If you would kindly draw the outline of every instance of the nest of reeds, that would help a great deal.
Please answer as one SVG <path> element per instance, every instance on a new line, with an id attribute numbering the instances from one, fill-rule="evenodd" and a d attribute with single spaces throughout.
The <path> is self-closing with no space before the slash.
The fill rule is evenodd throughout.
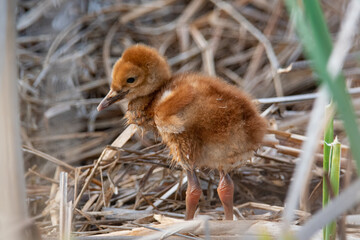
<path id="1" fill-rule="evenodd" d="M 197 71 L 219 76 L 235 86 L 243 89 L 258 99 L 259 109 L 269 122 L 269 130 L 265 143 L 245 166 L 231 172 L 235 185 L 235 205 L 237 218 L 275 224 L 281 217 L 287 191 L 300 150 L 313 101 L 315 97 L 317 76 L 311 71 L 310 63 L 304 59 L 303 52 L 282 2 L 277 0 L 265 1 L 259 0 L 249 1 L 161 0 L 153 1 L 39 0 L 31 1 L 19 0 L 17 7 L 19 93 L 21 101 L 22 138 L 26 170 L 27 196 L 30 215 L 34 217 L 34 222 L 42 236 L 50 239 L 58 235 L 70 221 L 73 234 L 81 239 L 94 235 L 99 237 L 90 239 L 110 239 L 109 232 L 119 236 L 148 235 L 157 231 L 162 231 L 184 217 L 186 184 L 183 171 L 179 166 L 171 166 L 168 149 L 150 133 L 142 134 L 132 126 L 126 126 L 123 117 L 127 103 L 119 104 L 104 112 L 97 112 L 96 107 L 109 88 L 111 67 L 125 48 L 136 43 L 144 43 L 153 46 L 166 56 L 174 72 Z M 199 216 L 205 215 L 211 220 L 219 220 L 223 216 L 220 202 L 216 193 L 218 173 L 214 171 L 198 170 L 203 192 L 198 212 Z M 302 198 L 296 221 L 302 224 L 321 204 L 322 153 L 321 143 L 306 196 Z M 354 106 L 359 109 L 358 89 L 359 71 L 356 55 L 359 47 L 358 43 L 346 61 L 345 72 L 354 100 Z M 323 1 L 323 7 L 331 32 L 337 33 L 347 1 Z M 335 120 L 335 130 L 343 144 L 343 176 L 347 185 L 353 176 L 341 120 Z M 238 236 L 242 231 L 232 232 L 222 223 L 214 224 L 210 222 L 209 228 L 218 229 L 216 236 Z M 191 231 L 184 224 L 184 230 L 176 237 L 202 237 L 199 225 Z M 240 230 L 251 226 L 245 221 L 241 223 L 234 223 Z M 282 96 L 296 95 L 291 99 Z"/>

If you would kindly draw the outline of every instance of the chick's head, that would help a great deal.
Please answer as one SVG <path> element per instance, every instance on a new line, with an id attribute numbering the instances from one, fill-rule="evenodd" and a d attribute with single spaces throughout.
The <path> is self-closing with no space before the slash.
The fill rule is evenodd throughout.
<path id="1" fill-rule="evenodd" d="M 139 44 L 140 45 L 135 45 L 125 50 L 122 56 L 115 64 L 112 71 L 112 78 L 111 89 L 107 95 L 98 106 L 99 111 L 124 98 L 131 100 L 140 97 L 146 96 L 158 90 L 170 79 L 171 75 L 170 68 L 165 58 L 158 53 L 154 48 Z"/>

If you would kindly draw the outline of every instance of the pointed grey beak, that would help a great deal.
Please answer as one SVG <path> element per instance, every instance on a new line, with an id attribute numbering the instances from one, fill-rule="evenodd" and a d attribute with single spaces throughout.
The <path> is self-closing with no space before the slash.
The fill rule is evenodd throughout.
<path id="1" fill-rule="evenodd" d="M 97 108 L 98 111 L 100 111 L 108 107 L 114 103 L 124 98 L 125 96 L 128 92 L 118 92 L 111 90 L 110 90 L 103 100 L 100 103 Z"/>

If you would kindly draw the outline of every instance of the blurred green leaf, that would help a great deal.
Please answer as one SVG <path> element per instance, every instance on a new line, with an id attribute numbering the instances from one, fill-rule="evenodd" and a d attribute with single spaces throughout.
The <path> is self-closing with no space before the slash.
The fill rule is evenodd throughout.
<path id="1" fill-rule="evenodd" d="M 292 0 L 286 0 L 286 4 L 290 13 L 292 21 L 294 22 L 299 37 L 305 50 L 306 55 L 312 60 L 312 66 L 317 73 L 323 84 L 325 84 L 335 103 L 340 116 L 344 122 L 345 130 L 348 136 L 352 153 L 356 162 L 358 174 L 360 171 L 360 149 L 357 145 L 360 141 L 360 133 L 356 121 L 356 119 L 350 97 L 346 89 L 343 75 L 339 74 L 338 76 L 332 77 L 327 70 L 327 65 L 332 47 L 330 35 L 325 22 L 322 10 L 318 1 L 314 0 L 306 0 L 302 1 Z"/>

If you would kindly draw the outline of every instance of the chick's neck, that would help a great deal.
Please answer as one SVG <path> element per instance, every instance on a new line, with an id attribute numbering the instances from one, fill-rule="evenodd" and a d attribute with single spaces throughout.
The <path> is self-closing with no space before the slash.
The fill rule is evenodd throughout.
<path id="1" fill-rule="evenodd" d="M 157 92 L 156 92 L 149 94 L 149 95 L 138 97 L 129 101 L 128 107 L 128 111 L 144 111 L 151 106 L 152 101 L 154 100 Z"/>
<path id="2" fill-rule="evenodd" d="M 159 89 L 150 94 L 143 96 L 130 100 L 128 106 L 128 110 L 125 116 L 128 120 L 129 125 L 130 124 L 135 124 L 139 126 L 144 128 L 146 130 L 150 130 L 156 132 L 156 128 L 154 120 L 154 108 L 156 104 L 156 100 L 157 96 L 161 90 Z"/>

